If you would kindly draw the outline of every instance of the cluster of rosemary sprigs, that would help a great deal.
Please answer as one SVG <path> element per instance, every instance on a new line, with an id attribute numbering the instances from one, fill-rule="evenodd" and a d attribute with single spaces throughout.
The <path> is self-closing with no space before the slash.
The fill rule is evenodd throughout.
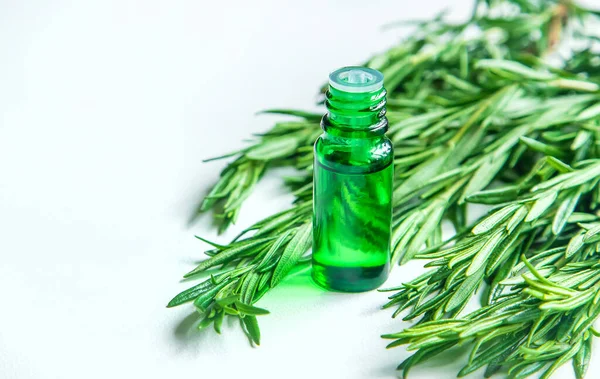
<path id="1" fill-rule="evenodd" d="M 404 320 L 417 320 L 413 327 L 383 337 L 393 339 L 389 347 L 404 345 L 416 352 L 399 366 L 407 373 L 411 367 L 455 346 L 471 344 L 472 351 L 459 376 L 486 366 L 486 377 L 504 368 L 512 378 L 522 378 L 539 371 L 547 378 L 561 365 L 571 360 L 578 378 L 583 377 L 590 359 L 593 324 L 600 314 L 600 58 L 592 50 L 599 37 L 589 34 L 600 19 L 600 12 L 587 10 L 568 0 L 477 0 L 473 18 L 462 24 L 449 24 L 441 17 L 417 24 L 414 33 L 389 50 L 370 59 L 365 65 L 383 71 L 388 92 L 389 135 L 396 147 L 393 236 L 393 261 L 402 263 L 412 259 L 426 260 L 429 272 L 394 289 L 385 307 L 396 307 L 394 315 L 405 314 Z M 195 276 L 217 267 L 218 272 L 170 301 L 170 307 L 190 301 L 203 316 L 200 327 L 212 325 L 218 333 L 225 315 L 237 317 L 252 342 L 261 342 L 256 316 L 269 313 L 253 305 L 297 266 L 309 264 L 311 239 L 313 142 L 320 133 L 320 115 L 297 111 L 281 110 L 272 112 L 296 116 L 298 120 L 277 123 L 270 131 L 256 136 L 255 144 L 227 156 L 235 156 L 198 210 L 213 210 L 223 229 L 235 221 L 242 204 L 268 169 L 277 166 L 295 166 L 302 174 L 285 179 L 296 197 L 293 207 L 253 224 L 226 246 L 201 239 L 214 247 L 205 253 L 210 257 L 185 276 Z M 472 202 L 491 206 L 490 213 L 471 225 L 466 222 L 467 208 Z M 461 312 L 479 289 L 483 289 L 482 307 L 473 313 Z M 448 241 L 442 241 L 441 220 L 451 220 L 457 234 Z M 561 62 L 551 66 L 548 57 Z"/>

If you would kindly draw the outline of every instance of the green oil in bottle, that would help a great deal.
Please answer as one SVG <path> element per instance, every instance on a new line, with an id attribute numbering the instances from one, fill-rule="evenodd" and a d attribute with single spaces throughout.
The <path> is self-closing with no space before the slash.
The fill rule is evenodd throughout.
<path id="1" fill-rule="evenodd" d="M 328 112 L 323 118 L 321 125 L 324 131 L 315 144 L 313 236 L 313 278 L 320 285 L 328 289 L 353 292 L 370 290 L 378 287 L 387 279 L 390 261 L 390 242 L 392 209 L 393 157 L 392 142 L 384 135 L 388 128 L 385 116 L 385 93 L 382 74 L 375 70 L 359 67 L 346 67 L 331 73 L 326 103 Z"/>

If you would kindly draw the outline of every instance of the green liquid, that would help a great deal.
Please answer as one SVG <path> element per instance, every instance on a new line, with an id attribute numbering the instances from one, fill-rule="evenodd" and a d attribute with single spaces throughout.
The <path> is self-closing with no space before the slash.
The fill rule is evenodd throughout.
<path id="1" fill-rule="evenodd" d="M 390 259 L 391 206 L 393 170 L 392 163 L 376 171 L 357 172 L 358 166 L 337 166 L 334 171 L 316 160 L 314 176 L 313 263 L 313 278 L 320 285 L 328 289 L 353 292 L 370 290 L 378 287 L 387 279 Z"/>

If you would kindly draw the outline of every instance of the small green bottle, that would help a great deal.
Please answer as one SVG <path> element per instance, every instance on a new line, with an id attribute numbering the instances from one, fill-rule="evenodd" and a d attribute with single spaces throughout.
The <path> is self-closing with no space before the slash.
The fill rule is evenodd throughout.
<path id="1" fill-rule="evenodd" d="M 327 114 L 322 119 L 321 126 L 324 132 L 315 142 L 313 225 L 313 263 L 312 276 L 316 282 L 327 289 L 351 292 L 365 291 L 377 288 L 387 279 L 390 262 L 390 246 L 392 207 L 393 165 L 393 145 L 385 135 L 389 125 L 385 116 L 386 92 L 383 86 L 383 76 L 379 71 L 361 67 L 344 67 L 330 74 L 328 91 L 326 95 Z"/>

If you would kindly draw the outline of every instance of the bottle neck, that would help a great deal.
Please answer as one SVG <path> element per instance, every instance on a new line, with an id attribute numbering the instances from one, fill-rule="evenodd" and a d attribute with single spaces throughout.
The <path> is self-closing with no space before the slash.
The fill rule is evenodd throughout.
<path id="1" fill-rule="evenodd" d="M 321 126 L 325 133 L 338 137 L 349 138 L 371 138 L 383 135 L 388 129 L 388 122 L 385 116 L 386 112 L 386 90 L 382 87 L 370 92 L 347 92 L 338 89 L 330 85 L 326 95 L 326 107 L 328 112 L 324 115 L 321 122 Z"/>

